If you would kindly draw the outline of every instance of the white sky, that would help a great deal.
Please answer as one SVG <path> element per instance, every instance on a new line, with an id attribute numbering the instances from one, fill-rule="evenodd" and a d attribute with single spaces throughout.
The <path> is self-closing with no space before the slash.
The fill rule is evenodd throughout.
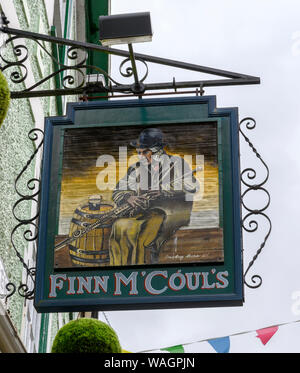
<path id="1" fill-rule="evenodd" d="M 300 290 L 299 266 L 300 262 L 300 233 L 299 224 L 300 166 L 299 153 L 300 131 L 299 121 L 300 65 L 300 0 L 185 0 L 111 0 L 113 14 L 150 11 L 154 34 L 152 43 L 135 44 L 133 51 L 261 77 L 261 85 L 214 88 L 207 88 L 204 94 L 217 95 L 217 107 L 239 107 L 240 119 L 249 116 L 256 118 L 257 126 L 254 131 L 248 131 L 249 137 L 270 168 L 270 178 L 266 185 L 271 195 L 271 204 L 266 213 L 272 220 L 273 230 L 265 247 L 255 263 L 250 274 L 260 274 L 264 280 L 262 286 L 255 290 L 245 287 L 245 302 L 243 307 L 231 308 L 211 308 L 135 311 L 111 311 L 106 314 L 112 326 L 118 334 L 124 349 L 134 352 L 161 348 L 253 330 L 254 332 L 231 337 L 231 352 L 300 352 L 300 324 L 296 323 L 282 326 L 265 347 L 255 335 L 257 329 L 300 319 L 292 294 Z M 149 64 L 150 73 L 147 82 L 159 82 L 172 81 L 173 76 L 178 80 L 200 79 L 201 75 L 182 70 L 174 70 Z M 244 259 L 246 267 L 259 247 L 262 235 L 258 232 L 244 238 Z M 242 166 L 260 169 L 259 163 L 241 140 Z M 215 352 L 208 343 L 194 343 L 186 346 L 186 352 Z M 112 74 L 117 80 L 118 58 L 113 58 L 112 63 Z M 261 199 L 257 197 L 254 202 L 259 208 Z"/>

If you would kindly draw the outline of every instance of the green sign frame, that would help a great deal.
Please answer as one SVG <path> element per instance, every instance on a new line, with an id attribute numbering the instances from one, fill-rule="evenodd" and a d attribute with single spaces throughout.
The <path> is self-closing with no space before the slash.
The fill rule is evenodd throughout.
<path id="1" fill-rule="evenodd" d="M 67 115 L 63 117 L 49 117 L 45 119 L 45 126 L 40 203 L 40 214 L 38 244 L 36 282 L 34 305 L 38 312 L 74 312 L 79 311 L 153 309 L 209 307 L 242 306 L 244 301 L 243 290 L 242 239 L 240 190 L 239 127 L 237 108 L 216 108 L 216 96 L 173 98 L 99 101 L 74 103 L 68 104 Z M 220 193 L 219 198 L 220 216 L 223 232 L 224 257 L 222 262 L 204 262 L 174 263 L 93 267 L 56 268 L 53 249 L 58 227 L 58 221 L 62 175 L 63 144 L 66 131 L 86 128 L 97 129 L 120 126 L 142 126 L 146 128 L 164 125 L 177 125 L 186 126 L 194 123 L 216 123 L 218 130 L 218 158 Z"/>

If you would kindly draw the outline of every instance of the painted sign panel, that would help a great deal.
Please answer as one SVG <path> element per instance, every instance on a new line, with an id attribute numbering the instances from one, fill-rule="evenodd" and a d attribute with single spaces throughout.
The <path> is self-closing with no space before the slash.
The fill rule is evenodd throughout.
<path id="1" fill-rule="evenodd" d="M 78 103 L 69 104 L 67 117 L 46 118 L 43 169 L 37 276 L 36 308 L 40 312 L 75 310 L 159 308 L 174 307 L 186 307 L 229 304 L 242 304 L 241 245 L 238 134 L 237 109 L 215 109 L 215 97 Z"/>

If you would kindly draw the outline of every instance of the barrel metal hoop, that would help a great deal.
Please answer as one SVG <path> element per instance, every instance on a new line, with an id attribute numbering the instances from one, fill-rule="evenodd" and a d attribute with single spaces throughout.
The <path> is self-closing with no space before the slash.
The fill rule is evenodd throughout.
<path id="1" fill-rule="evenodd" d="M 110 250 L 96 250 L 98 251 L 90 250 L 84 250 L 74 247 L 76 246 L 70 245 L 69 244 L 69 249 L 74 252 L 77 253 L 88 255 L 108 255 L 109 251 Z"/>
<path id="2" fill-rule="evenodd" d="M 88 223 L 89 225 L 90 223 L 85 222 L 87 221 L 82 221 L 75 218 L 72 218 L 71 222 L 81 227 L 86 227 Z M 111 224 L 102 224 L 104 225 L 100 225 L 96 228 L 98 229 L 107 228 L 109 228 L 113 225 Z"/>
<path id="3" fill-rule="evenodd" d="M 70 253 L 71 258 L 76 261 L 84 263 L 89 263 L 93 264 L 96 263 L 98 264 L 107 263 L 109 262 L 109 258 L 101 259 L 95 259 L 83 258 L 75 256 Z"/>

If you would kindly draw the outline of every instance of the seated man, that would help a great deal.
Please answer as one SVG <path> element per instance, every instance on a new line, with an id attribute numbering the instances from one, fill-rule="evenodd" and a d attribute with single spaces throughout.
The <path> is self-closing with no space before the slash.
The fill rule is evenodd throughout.
<path id="1" fill-rule="evenodd" d="M 163 134 L 158 128 L 147 128 L 140 133 L 139 139 L 130 143 L 135 147 L 139 156 L 139 161 L 128 168 L 126 176 L 119 181 L 113 193 L 112 198 L 118 207 L 126 203 L 132 207 L 129 215 L 118 219 L 113 223 L 110 239 L 110 265 L 143 264 L 153 264 L 158 263 L 160 251 L 163 245 L 181 226 L 188 226 L 193 203 L 192 194 L 198 191 L 199 185 L 189 167 L 182 157 L 168 155 L 163 148 L 167 145 L 163 142 Z M 184 182 L 186 174 L 190 176 L 191 183 Z"/>

